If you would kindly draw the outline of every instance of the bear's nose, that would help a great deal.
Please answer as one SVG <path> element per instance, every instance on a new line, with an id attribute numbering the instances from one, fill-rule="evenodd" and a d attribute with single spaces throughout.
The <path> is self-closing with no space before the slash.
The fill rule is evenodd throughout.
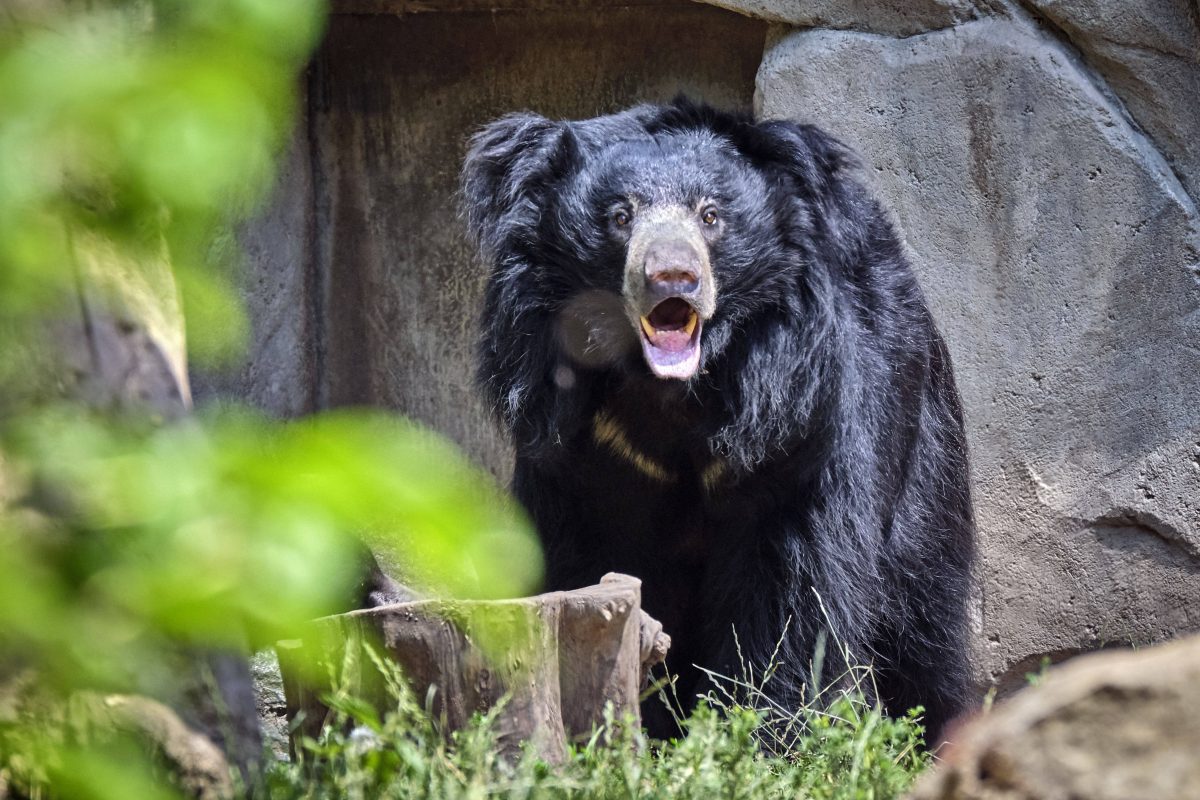
<path id="1" fill-rule="evenodd" d="M 682 296 L 694 293 L 699 289 L 701 260 L 691 245 L 686 242 L 677 240 L 660 240 L 651 243 L 646 252 L 644 266 L 647 289 L 654 295 L 659 297 Z"/>

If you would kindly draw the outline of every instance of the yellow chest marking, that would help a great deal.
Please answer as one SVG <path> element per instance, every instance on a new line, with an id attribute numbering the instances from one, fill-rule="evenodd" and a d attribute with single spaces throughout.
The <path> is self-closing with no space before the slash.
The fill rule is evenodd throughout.
<path id="1" fill-rule="evenodd" d="M 635 447 L 618 421 L 604 410 L 597 412 L 593 420 L 593 438 L 597 444 L 607 447 L 610 451 L 630 464 L 638 471 L 647 477 L 661 483 L 669 483 L 676 480 L 674 473 L 658 462 Z"/>
<path id="2" fill-rule="evenodd" d="M 705 491 L 710 494 L 714 492 L 720 482 L 728 475 L 729 471 L 725 462 L 718 458 L 716 458 L 706 466 L 701 475 L 701 481 Z"/>
<path id="3" fill-rule="evenodd" d="M 673 483 L 679 478 L 676 474 L 658 461 L 637 448 L 630 439 L 620 422 L 604 409 L 596 413 L 593 419 L 592 432 L 594 441 L 629 464 L 646 477 L 658 483 Z M 711 494 L 729 474 L 727 465 L 721 459 L 714 459 L 702 472 L 700 477 L 704 490 Z"/>

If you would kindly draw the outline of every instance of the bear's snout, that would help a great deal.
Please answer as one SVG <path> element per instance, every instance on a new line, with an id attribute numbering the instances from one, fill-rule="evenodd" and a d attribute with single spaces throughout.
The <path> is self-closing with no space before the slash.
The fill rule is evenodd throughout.
<path id="1" fill-rule="evenodd" d="M 696 310 L 702 319 L 708 320 L 715 311 L 717 289 L 710 264 L 708 247 L 693 212 L 682 205 L 667 205 L 644 209 L 634 220 L 627 250 L 623 289 L 631 319 L 635 322 L 665 300 L 680 297 Z"/>
<path id="2" fill-rule="evenodd" d="M 676 239 L 653 241 L 647 248 L 645 257 L 644 268 L 647 292 L 651 298 L 658 300 L 674 297 L 686 297 L 699 292 L 702 261 L 699 255 L 688 242 Z"/>

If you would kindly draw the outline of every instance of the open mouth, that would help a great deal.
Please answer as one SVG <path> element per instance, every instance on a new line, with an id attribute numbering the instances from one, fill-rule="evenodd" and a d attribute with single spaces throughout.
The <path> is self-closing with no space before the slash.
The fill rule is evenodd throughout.
<path id="1" fill-rule="evenodd" d="M 702 320 L 694 307 L 681 298 L 670 298 L 659 303 L 647 314 L 640 317 L 643 350 L 645 358 L 653 373 L 660 378 L 687 379 L 696 373 L 699 362 Z"/>

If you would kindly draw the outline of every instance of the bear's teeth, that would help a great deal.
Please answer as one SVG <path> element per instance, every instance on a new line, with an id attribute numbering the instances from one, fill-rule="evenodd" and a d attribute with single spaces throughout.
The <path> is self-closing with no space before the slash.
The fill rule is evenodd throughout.
<path id="1" fill-rule="evenodd" d="M 699 317 L 696 311 L 692 310 L 689 314 L 687 323 L 681 329 L 684 333 L 690 337 L 694 332 L 699 322 Z M 642 329 L 648 338 L 652 339 L 661 331 L 653 325 L 646 316 L 641 316 L 639 319 Z M 670 328 L 665 330 L 671 330 Z"/>

